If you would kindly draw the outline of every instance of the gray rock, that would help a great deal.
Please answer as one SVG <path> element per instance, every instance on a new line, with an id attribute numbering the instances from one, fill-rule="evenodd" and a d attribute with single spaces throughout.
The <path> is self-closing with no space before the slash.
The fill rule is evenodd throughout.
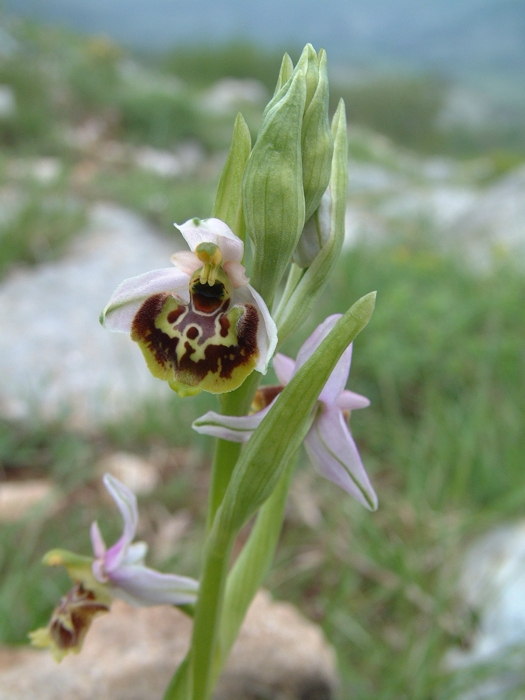
<path id="1" fill-rule="evenodd" d="M 116 601 L 110 613 L 97 618 L 88 634 L 81 655 L 67 657 L 58 666 L 48 652 L 28 649 L 17 654 L 10 649 L 0 650 L 0 700 L 135 700 L 160 700 L 174 670 L 185 654 L 189 644 L 191 620 L 176 610 L 166 607 L 136 609 Z M 261 591 L 254 601 L 214 695 L 214 700 L 329 700 L 334 697 L 338 684 L 335 668 L 335 655 L 319 628 L 305 619 L 290 604 L 273 602 L 267 593 Z"/>
<path id="2" fill-rule="evenodd" d="M 0 481 L 0 523 L 9 522 L 15 522 L 35 513 L 49 512 L 51 508 L 57 504 L 59 497 L 58 491 L 47 479 L 32 479 L 21 481 Z"/>
<path id="3" fill-rule="evenodd" d="M 121 417 L 146 398 L 162 397 L 167 390 L 165 384 L 152 377 L 146 367 L 139 349 L 126 335 L 109 333 L 98 324 L 99 314 L 117 285 L 126 278 L 157 268 L 169 267 L 169 255 L 183 245 L 174 232 L 172 240 L 165 239 L 138 216 L 112 205 L 100 204 L 93 208 L 89 229 L 77 237 L 64 259 L 35 268 L 15 270 L 0 286 L 0 365 L 3 371 L 0 391 L 0 415 L 16 419 L 38 418 L 48 420 L 64 418 L 73 426 L 88 429 L 106 421 Z"/>
<path id="4" fill-rule="evenodd" d="M 478 615 L 479 621 L 469 649 L 451 649 L 446 656 L 445 665 L 449 671 L 478 667 L 487 669 L 493 665 L 494 671 L 491 677 L 481 682 L 461 696 L 461 700 L 480 700 L 484 698 L 505 698 L 504 692 L 525 684 L 525 674 L 523 670 L 523 654 L 525 650 L 525 520 L 514 524 L 502 525 L 481 537 L 472 544 L 467 553 L 459 581 L 459 593 L 466 605 Z M 525 697 L 524 693 L 511 696 L 516 699 Z"/>
<path id="5" fill-rule="evenodd" d="M 455 231 L 466 243 L 469 256 L 479 268 L 484 269 L 490 267 L 494 259 L 503 258 L 518 260 L 522 266 L 525 262 L 525 166 L 521 166 L 485 190 L 472 207 L 458 220 Z"/>

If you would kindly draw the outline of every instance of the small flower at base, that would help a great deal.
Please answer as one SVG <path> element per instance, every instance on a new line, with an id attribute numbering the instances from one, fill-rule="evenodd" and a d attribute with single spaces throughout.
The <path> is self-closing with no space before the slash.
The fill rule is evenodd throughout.
<path id="1" fill-rule="evenodd" d="M 75 585 L 60 601 L 53 613 L 49 625 L 30 633 L 31 642 L 34 646 L 49 647 L 58 661 L 69 652 L 78 652 L 92 620 L 99 614 L 107 612 L 114 598 L 122 599 L 132 605 L 145 607 L 162 604 L 184 606 L 193 605 L 197 601 L 198 582 L 191 578 L 157 571 L 146 566 L 144 562 L 148 546 L 143 542 L 133 542 L 138 522 L 137 500 L 134 493 L 110 474 L 106 474 L 103 479 L 104 484 L 121 513 L 124 527 L 122 535 L 114 545 L 107 549 L 96 521 L 91 525 L 91 537 L 95 558 L 83 556 L 64 550 L 53 549 L 44 556 L 43 563 L 52 566 L 65 566 Z"/>

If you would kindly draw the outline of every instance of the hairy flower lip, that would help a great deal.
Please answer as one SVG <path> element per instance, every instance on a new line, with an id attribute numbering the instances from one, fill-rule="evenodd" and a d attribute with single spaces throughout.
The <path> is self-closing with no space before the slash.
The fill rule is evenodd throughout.
<path id="1" fill-rule="evenodd" d="M 351 365 L 352 343 L 342 355 L 320 394 L 313 423 L 305 439 L 305 449 L 318 472 L 342 488 L 368 509 L 377 510 L 377 497 L 367 475 L 346 421 L 345 414 L 356 409 L 367 407 L 370 403 L 367 398 L 345 389 Z M 193 427 L 197 432 L 236 442 L 246 442 L 279 397 L 279 393 L 274 388 L 270 388 L 276 395 L 269 405 L 256 413 L 246 416 L 224 416 L 211 411 L 194 421 Z M 299 350 L 296 361 L 278 352 L 273 360 L 274 369 L 281 384 L 286 385 L 298 369 L 308 360 L 342 315 L 335 314 L 329 317 L 317 327 Z"/>
<path id="2" fill-rule="evenodd" d="M 167 380 L 173 388 L 179 391 L 181 384 L 189 387 L 187 393 L 196 393 L 203 388 L 216 394 L 236 388 L 253 369 L 264 374 L 277 345 L 277 328 L 263 299 L 249 283 L 242 262 L 244 244 L 223 221 L 212 218 L 204 220 L 192 219 L 177 227 L 192 250 L 173 254 L 172 261 L 175 267 L 155 270 L 124 281 L 114 292 L 101 315 L 101 323 L 111 331 L 131 333 L 133 339 L 139 343 L 154 376 Z M 153 336 L 161 332 L 150 314 L 151 303 L 144 313 L 145 305 L 159 295 L 170 296 L 186 308 L 194 298 L 201 312 L 223 316 L 238 308 L 244 311 L 251 306 L 257 311 L 255 318 L 247 313 L 235 316 L 238 321 L 227 341 L 221 340 L 217 332 L 213 342 L 216 346 L 235 347 L 230 343 L 241 343 L 240 329 L 245 329 L 248 319 L 253 327 L 253 343 L 251 337 L 245 347 L 239 346 L 240 353 L 235 376 L 218 369 L 208 369 L 210 381 L 200 378 L 202 370 L 197 371 L 193 380 L 190 371 L 179 366 L 181 358 L 170 345 L 172 331 L 163 327 L 164 335 L 152 340 Z M 212 291 L 217 285 L 217 279 L 228 287 L 229 306 L 224 308 L 201 289 L 194 294 L 195 282 L 209 285 Z M 201 339 L 193 344 L 187 357 L 188 361 L 199 362 Z M 155 325 L 141 323 L 140 333 L 137 324 L 140 311 L 143 319 L 147 316 Z M 212 377 L 219 371 L 217 381 Z"/>

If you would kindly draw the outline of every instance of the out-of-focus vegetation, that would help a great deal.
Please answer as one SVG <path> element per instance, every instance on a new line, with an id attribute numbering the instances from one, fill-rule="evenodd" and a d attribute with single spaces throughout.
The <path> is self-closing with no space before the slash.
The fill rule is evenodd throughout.
<path id="1" fill-rule="evenodd" d="M 266 49 L 242 40 L 236 40 L 225 45 L 221 44 L 215 45 L 206 44 L 202 45 L 190 44 L 178 47 L 167 55 L 162 64 L 168 71 L 190 83 L 201 86 L 208 86 L 225 77 L 256 79 L 262 82 L 268 89 L 273 91 L 281 63 L 284 50 L 280 51 Z M 288 46 L 286 50 L 295 62 L 300 54 L 300 50 L 291 50 Z"/>
<path id="2" fill-rule="evenodd" d="M 402 226 L 381 246 L 361 244 L 343 256 L 323 304 L 303 331 L 284 351 L 293 355 L 310 330 L 329 313 L 344 311 L 353 300 L 375 288 L 379 298 L 372 322 L 356 342 L 349 387 L 372 398 L 371 408 L 352 413 L 352 429 L 380 498 L 380 511 L 371 515 L 313 473 L 303 454 L 298 471 L 296 497 L 311 509 L 307 519 L 291 507 L 269 586 L 276 596 L 293 600 L 324 628 L 339 655 L 345 697 L 424 700 L 454 698 L 453 679 L 442 670 L 443 653 L 452 645 L 469 643 L 474 620 L 456 598 L 455 585 L 463 547 L 470 536 L 500 520 L 524 513 L 523 465 L 525 279 L 511 264 L 484 273 L 468 271 L 454 251 L 444 252 L 423 221 L 411 221 L 408 236 Z M 34 264 L 58 256 L 84 223 L 91 202 L 106 198 L 134 209 L 170 232 L 172 222 L 209 214 L 218 175 L 231 132 L 232 114 L 209 107 L 209 87 L 221 77 L 256 78 L 271 92 L 281 57 L 239 42 L 227 47 L 180 49 L 156 62 L 131 56 L 104 38 L 84 38 L 59 30 L 23 24 L 10 28 L 19 48 L 0 58 L 0 85 L 8 86 L 14 97 L 14 111 L 0 116 L 0 142 L 6 151 L 0 166 L 0 210 L 0 275 L 20 264 Z M 38 560 L 47 549 L 58 545 L 88 554 L 88 524 L 97 517 L 106 527 L 109 542 L 119 529 L 118 515 L 103 507 L 95 482 L 97 460 L 122 449 L 148 458 L 160 469 L 161 485 L 141 503 L 141 536 L 154 544 L 161 514 L 184 509 L 193 524 L 177 543 L 171 556 L 156 563 L 190 575 L 198 573 L 207 484 L 210 441 L 191 432 L 191 421 L 214 405 L 212 396 L 183 400 L 168 393 L 164 406 L 144 406 L 122 422 L 90 435 L 73 433 L 60 425 L 29 425 L 0 420 L 0 461 L 3 477 L 49 476 L 63 492 L 58 510 L 0 527 L 0 641 L 24 644 L 28 630 L 43 623 L 67 585 L 63 573 L 43 571 Z M 512 168 L 525 153 L 520 129 L 444 131 L 437 120 L 449 86 L 434 78 L 402 78 L 331 87 L 333 100 L 344 94 L 350 119 L 389 136 L 395 144 L 381 156 L 399 170 L 407 148 L 434 153 L 483 156 L 492 165 L 491 176 Z M 145 148 L 176 154 L 183 144 L 202 149 L 194 167 L 171 175 L 139 166 Z M 365 137 L 351 140 L 351 158 L 374 165 L 378 157 Z M 254 130 L 263 106 L 252 103 L 244 108 Z"/>

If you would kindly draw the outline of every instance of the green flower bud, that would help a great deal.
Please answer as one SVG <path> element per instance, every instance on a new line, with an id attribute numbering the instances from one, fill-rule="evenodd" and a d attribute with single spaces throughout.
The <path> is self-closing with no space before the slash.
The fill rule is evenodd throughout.
<path id="1" fill-rule="evenodd" d="M 296 330 L 310 312 L 323 290 L 331 274 L 339 256 L 344 239 L 348 173 L 348 153 L 346 120 L 344 104 L 341 100 L 332 123 L 332 133 L 334 144 L 330 183 L 315 214 L 306 225 L 294 256 L 295 260 L 291 267 L 285 289 L 274 317 L 278 327 L 278 334 L 280 342 Z"/>
<path id="2" fill-rule="evenodd" d="M 328 83 L 326 53 L 321 49 L 318 57 L 310 46 L 308 69 L 306 74 L 307 92 L 306 106 L 302 129 L 302 146 L 303 182 L 305 197 L 305 218 L 307 222 L 318 207 L 322 197 L 327 188 L 330 178 L 333 144 L 328 115 Z"/>
<path id="3" fill-rule="evenodd" d="M 295 70 L 292 78 L 279 91 L 266 110 L 258 137 L 245 169 L 243 185 L 243 205 L 246 230 L 253 243 L 253 257 L 252 280 L 253 285 L 265 300 L 270 303 L 295 249 L 304 226 L 305 212 L 302 171 L 302 154 L 301 147 L 303 114 L 306 96 L 305 74 L 300 70 Z"/>

